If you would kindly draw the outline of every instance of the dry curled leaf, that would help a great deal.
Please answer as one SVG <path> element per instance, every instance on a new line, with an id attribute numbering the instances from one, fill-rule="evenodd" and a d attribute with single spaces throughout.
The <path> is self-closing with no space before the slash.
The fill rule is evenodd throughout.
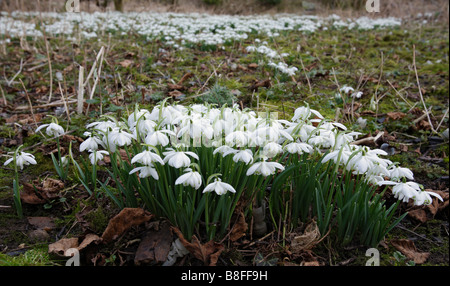
<path id="1" fill-rule="evenodd" d="M 291 244 L 290 251 L 297 254 L 305 250 L 309 250 L 315 246 L 320 240 L 321 236 L 319 229 L 315 221 L 314 220 L 307 225 L 302 235 L 298 235 L 297 233 L 290 233 L 291 240 Z"/>
<path id="2" fill-rule="evenodd" d="M 72 238 L 64 238 L 57 241 L 55 243 L 49 244 L 49 251 L 47 251 L 51 254 L 54 254 L 62 256 L 65 256 L 66 251 L 69 249 L 73 248 L 77 248 L 79 245 L 78 239 L 79 238 L 76 237 Z"/>
<path id="3" fill-rule="evenodd" d="M 417 264 L 423 264 L 428 258 L 430 254 L 431 253 L 425 252 L 418 252 L 417 248 L 415 246 L 413 241 L 405 239 L 399 239 L 391 241 L 391 243 L 394 247 L 408 258 L 412 260 Z"/>
<path id="4" fill-rule="evenodd" d="M 386 114 L 389 119 L 396 120 L 401 119 L 406 116 L 406 114 L 402 112 L 389 112 Z"/>
<path id="5" fill-rule="evenodd" d="M 248 229 L 248 225 L 245 220 L 245 217 L 243 212 L 240 212 L 239 215 L 238 221 L 234 225 L 231 231 L 230 236 L 230 240 L 232 241 L 236 241 L 240 238 L 243 237 Z"/>
<path id="6" fill-rule="evenodd" d="M 423 223 L 431 219 L 433 219 L 438 212 L 443 210 L 448 207 L 449 203 L 449 196 L 448 189 L 446 192 L 442 191 L 434 191 L 430 189 L 426 189 L 425 191 L 434 192 L 443 198 L 443 202 L 436 198 L 434 198 L 431 204 L 414 208 L 414 209 L 408 211 L 408 215 L 413 218 Z"/>
<path id="7" fill-rule="evenodd" d="M 168 223 L 163 223 L 162 226 L 157 229 L 148 231 L 144 236 L 141 241 L 136 252 L 134 260 L 135 264 L 137 265 L 162 262 L 166 261 L 169 252 L 171 248 L 172 240 L 172 234 Z"/>
<path id="8" fill-rule="evenodd" d="M 148 221 L 154 216 L 147 211 L 140 208 L 124 208 L 122 211 L 110 220 L 107 227 L 104 232 L 102 236 L 103 241 L 107 243 L 115 239 L 121 235 L 129 229 L 134 226 L 136 226 Z"/>
<path id="9" fill-rule="evenodd" d="M 198 238 L 194 235 L 191 240 L 192 242 L 187 241 L 182 234 L 177 228 L 172 228 L 177 235 L 184 246 L 188 251 L 198 259 L 202 261 L 205 265 L 214 266 L 217 264 L 218 259 L 220 255 L 224 249 L 224 246 L 211 240 L 205 244 L 201 244 Z"/>

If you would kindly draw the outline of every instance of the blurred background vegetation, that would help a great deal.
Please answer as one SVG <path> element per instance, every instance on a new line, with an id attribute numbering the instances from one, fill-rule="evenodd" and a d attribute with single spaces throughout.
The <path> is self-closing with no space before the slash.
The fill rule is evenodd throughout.
<path id="1" fill-rule="evenodd" d="M 102 11 L 131 11 L 142 12 L 147 11 L 187 13 L 191 12 L 246 15 L 264 13 L 284 13 L 305 14 L 324 15 L 335 14 L 343 16 L 352 16 L 369 15 L 365 9 L 366 0 L 79 0 L 81 5 L 81 11 L 89 12 Z M 380 0 L 380 13 L 370 13 L 370 16 L 395 17 L 414 16 L 420 13 L 425 13 L 431 11 L 441 11 L 441 18 L 448 23 L 449 7 L 449 2 L 446 0 Z M 12 11 L 16 10 L 29 11 L 43 11 L 64 12 L 66 0 L 37 0 L 33 1 L 23 0 L 0 0 L 0 10 L 5 11 Z"/>

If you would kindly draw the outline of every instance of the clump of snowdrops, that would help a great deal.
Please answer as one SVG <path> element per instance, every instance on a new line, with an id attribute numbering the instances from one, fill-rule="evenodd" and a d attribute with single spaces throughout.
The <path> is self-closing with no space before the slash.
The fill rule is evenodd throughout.
<path id="1" fill-rule="evenodd" d="M 238 106 L 218 108 L 214 106 L 197 104 L 186 106 L 175 104 L 171 105 L 164 101 L 149 110 L 137 106 L 123 118 L 104 116 L 86 126 L 85 140 L 80 146 L 80 152 L 88 152 L 89 161 L 81 156 L 75 159 L 70 149 L 70 157 L 79 179 L 90 195 L 104 193 L 119 207 L 144 207 L 159 217 L 167 218 L 188 239 L 197 234 L 206 235 L 207 239 L 223 239 L 231 230 L 237 210 L 251 216 L 253 207 L 268 207 L 273 226 L 285 234 L 297 226 L 300 221 L 316 220 L 322 236 L 336 223 L 339 240 L 345 243 L 351 241 L 354 236 L 359 233 L 362 243 L 375 246 L 406 214 L 394 219 L 395 212 L 399 203 L 412 201 L 417 205 L 430 204 L 433 196 L 440 197 L 413 181 L 413 173 L 386 158 L 386 151 L 352 144 L 359 134 L 348 130 L 344 125 L 327 120 L 317 111 L 305 106 L 297 108 L 291 121 L 278 119 L 275 113 L 257 113 L 249 109 L 241 110 Z M 106 157 L 111 158 L 107 168 L 110 177 L 104 181 L 97 179 L 98 162 Z M 391 185 L 393 194 L 399 201 L 387 208 L 383 196 L 387 186 L 379 193 L 379 187 Z"/>

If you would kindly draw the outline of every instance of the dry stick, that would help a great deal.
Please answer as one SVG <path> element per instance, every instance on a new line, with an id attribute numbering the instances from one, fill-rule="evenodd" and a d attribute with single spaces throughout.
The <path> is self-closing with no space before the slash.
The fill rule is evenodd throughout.
<path id="1" fill-rule="evenodd" d="M 83 80 L 84 72 L 84 67 L 80 65 L 80 68 L 78 82 L 78 86 L 77 105 L 77 113 L 80 114 L 82 113 L 83 109 L 84 90 Z"/>
<path id="2" fill-rule="evenodd" d="M 103 58 L 104 53 L 102 51 L 101 54 L 99 66 L 97 72 L 97 77 L 95 79 L 93 87 L 90 94 L 89 99 L 92 99 L 95 91 L 95 89 L 101 74 Z M 88 107 L 89 109 L 89 104 Z"/>
<path id="3" fill-rule="evenodd" d="M 47 103 L 50 103 L 52 97 L 53 87 L 53 78 L 52 67 L 50 55 L 49 50 L 48 40 L 44 37 L 44 38 L 46 49 L 47 56 L 49 68 L 50 78 L 50 86 L 49 97 Z"/>
<path id="4" fill-rule="evenodd" d="M 71 121 L 70 115 L 67 103 L 65 99 L 64 93 L 62 87 L 61 88 L 61 84 L 58 80 L 58 83 L 61 94 L 62 99 L 64 103 L 64 108 L 65 106 L 66 113 L 68 120 L 69 124 Z M 67 130 L 66 131 L 67 133 Z"/>
<path id="5" fill-rule="evenodd" d="M 412 105 L 401 95 L 399 91 L 396 90 L 396 89 L 388 79 L 387 81 L 392 88 L 393 88 L 397 95 L 399 95 L 403 100 L 404 102 L 405 100 L 405 104 L 406 102 L 411 109 L 414 106 Z"/>
<path id="6" fill-rule="evenodd" d="M 436 131 L 438 131 L 440 127 L 443 122 L 449 111 L 449 109 L 448 107 L 443 117 L 439 123 L 436 129 Z"/>
<path id="7" fill-rule="evenodd" d="M 3 104 L 5 106 L 7 106 L 7 100 L 6 98 L 2 87 L 0 83 L 0 90 L 2 94 Z"/>
<path id="8" fill-rule="evenodd" d="M 27 98 L 29 104 L 31 115 L 32 113 L 33 120 L 36 126 L 37 128 L 38 126 L 38 125 L 36 121 L 35 114 L 34 116 L 33 108 L 30 98 L 23 82 L 19 77 L 19 80 L 23 88 Z M 43 133 L 40 130 L 41 134 Z"/>
<path id="9" fill-rule="evenodd" d="M 430 125 L 432 132 L 437 133 L 437 131 L 435 130 L 430 118 L 429 113 L 426 106 L 421 89 L 416 66 L 415 51 L 415 45 L 413 45 L 413 63 L 415 74 L 419 92 L 420 98 L 426 113 L 428 121 Z"/>
<path id="10" fill-rule="evenodd" d="M 378 98 L 378 94 L 377 96 L 379 86 L 380 86 L 382 74 L 383 70 L 384 62 L 383 52 L 381 50 L 381 61 L 380 74 L 379 78 L 374 95 L 376 98 L 376 118 L 378 118 L 378 112 L 379 106 L 378 104 L 380 99 L 382 98 Z"/>
<path id="11" fill-rule="evenodd" d="M 20 66 L 19 71 L 15 74 L 11 80 L 6 80 L 8 86 L 12 86 L 11 85 L 16 77 L 21 73 L 23 66 L 23 58 L 21 58 Z"/>
<path id="12" fill-rule="evenodd" d="M 35 109 L 42 108 L 53 107 L 62 105 L 69 104 L 77 103 L 77 100 L 68 100 L 67 102 L 59 101 L 41 105 L 36 105 L 31 108 Z M 19 106 L 14 109 L 14 110 L 18 111 L 22 110 L 29 109 L 29 106 Z"/>
<path id="13" fill-rule="evenodd" d="M 312 89 L 310 81 L 306 71 L 305 67 L 301 58 L 301 56 L 299 56 L 302 68 L 304 72 L 305 76 L 306 77 L 310 92 L 312 95 Z"/>

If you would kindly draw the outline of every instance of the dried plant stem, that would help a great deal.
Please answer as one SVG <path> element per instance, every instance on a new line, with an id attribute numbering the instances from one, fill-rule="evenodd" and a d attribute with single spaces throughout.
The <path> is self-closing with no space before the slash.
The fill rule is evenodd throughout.
<path id="1" fill-rule="evenodd" d="M 78 86 L 77 105 L 77 113 L 80 114 L 83 112 L 84 91 L 83 79 L 84 75 L 84 67 L 82 66 L 80 66 L 78 82 Z"/>
<path id="2" fill-rule="evenodd" d="M 11 80 L 6 80 L 8 86 L 12 86 L 11 85 L 15 79 L 21 72 L 23 68 L 23 58 L 21 58 L 19 71 L 15 74 Z"/>
<path id="3" fill-rule="evenodd" d="M 435 130 L 433 125 L 427 108 L 425 103 L 421 89 L 416 64 L 415 49 L 415 45 L 413 45 L 413 63 L 416 79 L 420 97 L 422 104 L 432 131 L 433 133 L 437 133 L 437 131 Z"/>
<path id="4" fill-rule="evenodd" d="M 49 96 L 47 103 L 49 103 L 50 102 L 52 98 L 53 88 L 53 76 L 51 60 L 50 55 L 48 42 L 47 38 L 44 38 L 46 49 L 47 56 L 49 69 L 50 79 Z"/>
<path id="5" fill-rule="evenodd" d="M 2 94 L 3 104 L 5 106 L 7 106 L 7 100 L 4 93 L 2 86 L 1 88 L 1 83 L 0 86 L 0 90 Z"/>
<path id="6" fill-rule="evenodd" d="M 71 121 L 70 115 L 68 107 L 64 94 L 62 87 L 60 82 L 58 80 L 59 89 L 61 93 L 62 100 L 64 104 L 65 109 L 69 124 Z"/>
<path id="7" fill-rule="evenodd" d="M 36 127 L 38 127 L 38 124 L 37 124 L 33 109 L 32 103 L 29 96 L 24 84 L 22 80 L 19 77 L 19 80 L 23 88 L 26 95 L 28 101 L 31 114 Z"/>

